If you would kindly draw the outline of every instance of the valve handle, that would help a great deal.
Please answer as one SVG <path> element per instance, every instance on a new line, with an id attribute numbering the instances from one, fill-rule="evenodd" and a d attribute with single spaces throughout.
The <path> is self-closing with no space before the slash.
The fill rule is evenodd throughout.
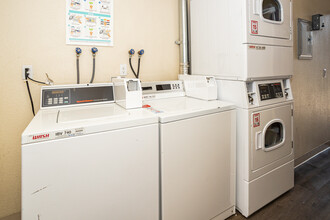
<path id="1" fill-rule="evenodd" d="M 93 47 L 91 50 L 92 53 L 95 54 L 99 51 L 98 50 L 96 47 Z"/>
<path id="2" fill-rule="evenodd" d="M 81 54 L 82 53 L 82 49 L 78 47 L 75 49 L 77 55 Z"/>
<path id="3" fill-rule="evenodd" d="M 135 54 L 135 50 L 133 49 L 131 49 L 128 51 L 129 55 L 133 56 Z"/>
<path id="4" fill-rule="evenodd" d="M 142 50 L 138 51 L 138 53 L 141 57 L 145 52 L 144 49 L 140 49 Z"/>

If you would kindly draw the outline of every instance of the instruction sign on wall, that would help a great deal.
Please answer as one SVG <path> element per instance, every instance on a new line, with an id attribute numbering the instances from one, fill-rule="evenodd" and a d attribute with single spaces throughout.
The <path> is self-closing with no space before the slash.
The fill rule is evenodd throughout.
<path id="1" fill-rule="evenodd" d="M 113 46 L 113 0 L 66 0 L 66 44 L 82 45 Z"/>

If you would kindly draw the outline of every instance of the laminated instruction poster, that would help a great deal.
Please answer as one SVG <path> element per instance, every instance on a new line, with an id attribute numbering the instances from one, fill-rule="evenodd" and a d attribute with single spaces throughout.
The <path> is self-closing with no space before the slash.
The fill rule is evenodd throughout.
<path id="1" fill-rule="evenodd" d="M 112 46 L 113 46 L 113 0 L 66 0 L 66 44 L 85 45 Z"/>

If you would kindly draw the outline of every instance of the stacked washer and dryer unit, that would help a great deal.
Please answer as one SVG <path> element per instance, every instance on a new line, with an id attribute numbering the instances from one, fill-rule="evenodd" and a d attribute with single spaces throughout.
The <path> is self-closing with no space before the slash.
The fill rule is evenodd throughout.
<path id="1" fill-rule="evenodd" d="M 293 137 L 293 99 L 290 82 L 293 71 L 292 12 L 292 4 L 291 0 L 198 0 L 190 0 L 191 32 L 192 75 L 212 75 L 216 77 L 218 86 L 218 99 L 235 103 L 237 107 L 237 178 L 236 205 L 238 210 L 247 217 L 294 186 L 294 160 Z"/>

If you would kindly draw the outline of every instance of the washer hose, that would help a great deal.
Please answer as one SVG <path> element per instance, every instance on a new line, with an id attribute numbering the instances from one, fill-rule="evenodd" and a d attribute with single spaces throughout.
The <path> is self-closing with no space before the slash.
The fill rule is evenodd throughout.
<path id="1" fill-rule="evenodd" d="M 96 64 L 95 60 L 95 56 L 93 56 L 93 69 L 92 76 L 90 82 L 91 83 L 93 83 L 95 75 L 95 62 Z"/>
<path id="2" fill-rule="evenodd" d="M 130 67 L 135 77 L 138 78 L 138 76 L 135 71 L 132 65 L 131 58 L 130 56 L 129 61 Z"/>
<path id="3" fill-rule="evenodd" d="M 137 78 L 139 78 L 140 70 L 140 63 L 141 59 L 139 56 L 138 63 L 137 76 Z"/>
<path id="4" fill-rule="evenodd" d="M 78 55 L 76 60 L 77 74 L 77 84 L 81 83 L 80 82 L 80 78 L 79 65 L 79 57 Z"/>
<path id="5" fill-rule="evenodd" d="M 82 52 L 81 48 L 77 47 L 75 50 L 77 59 L 76 60 L 77 75 L 77 84 L 81 83 L 80 82 L 80 78 L 79 63 L 79 59 L 80 55 Z"/>
<path id="6" fill-rule="evenodd" d="M 91 83 L 93 83 L 95 75 L 95 68 L 96 64 L 95 60 L 96 54 L 98 51 L 99 50 L 95 47 L 94 46 L 91 50 L 93 58 L 93 69 L 92 76 L 90 82 Z"/>

